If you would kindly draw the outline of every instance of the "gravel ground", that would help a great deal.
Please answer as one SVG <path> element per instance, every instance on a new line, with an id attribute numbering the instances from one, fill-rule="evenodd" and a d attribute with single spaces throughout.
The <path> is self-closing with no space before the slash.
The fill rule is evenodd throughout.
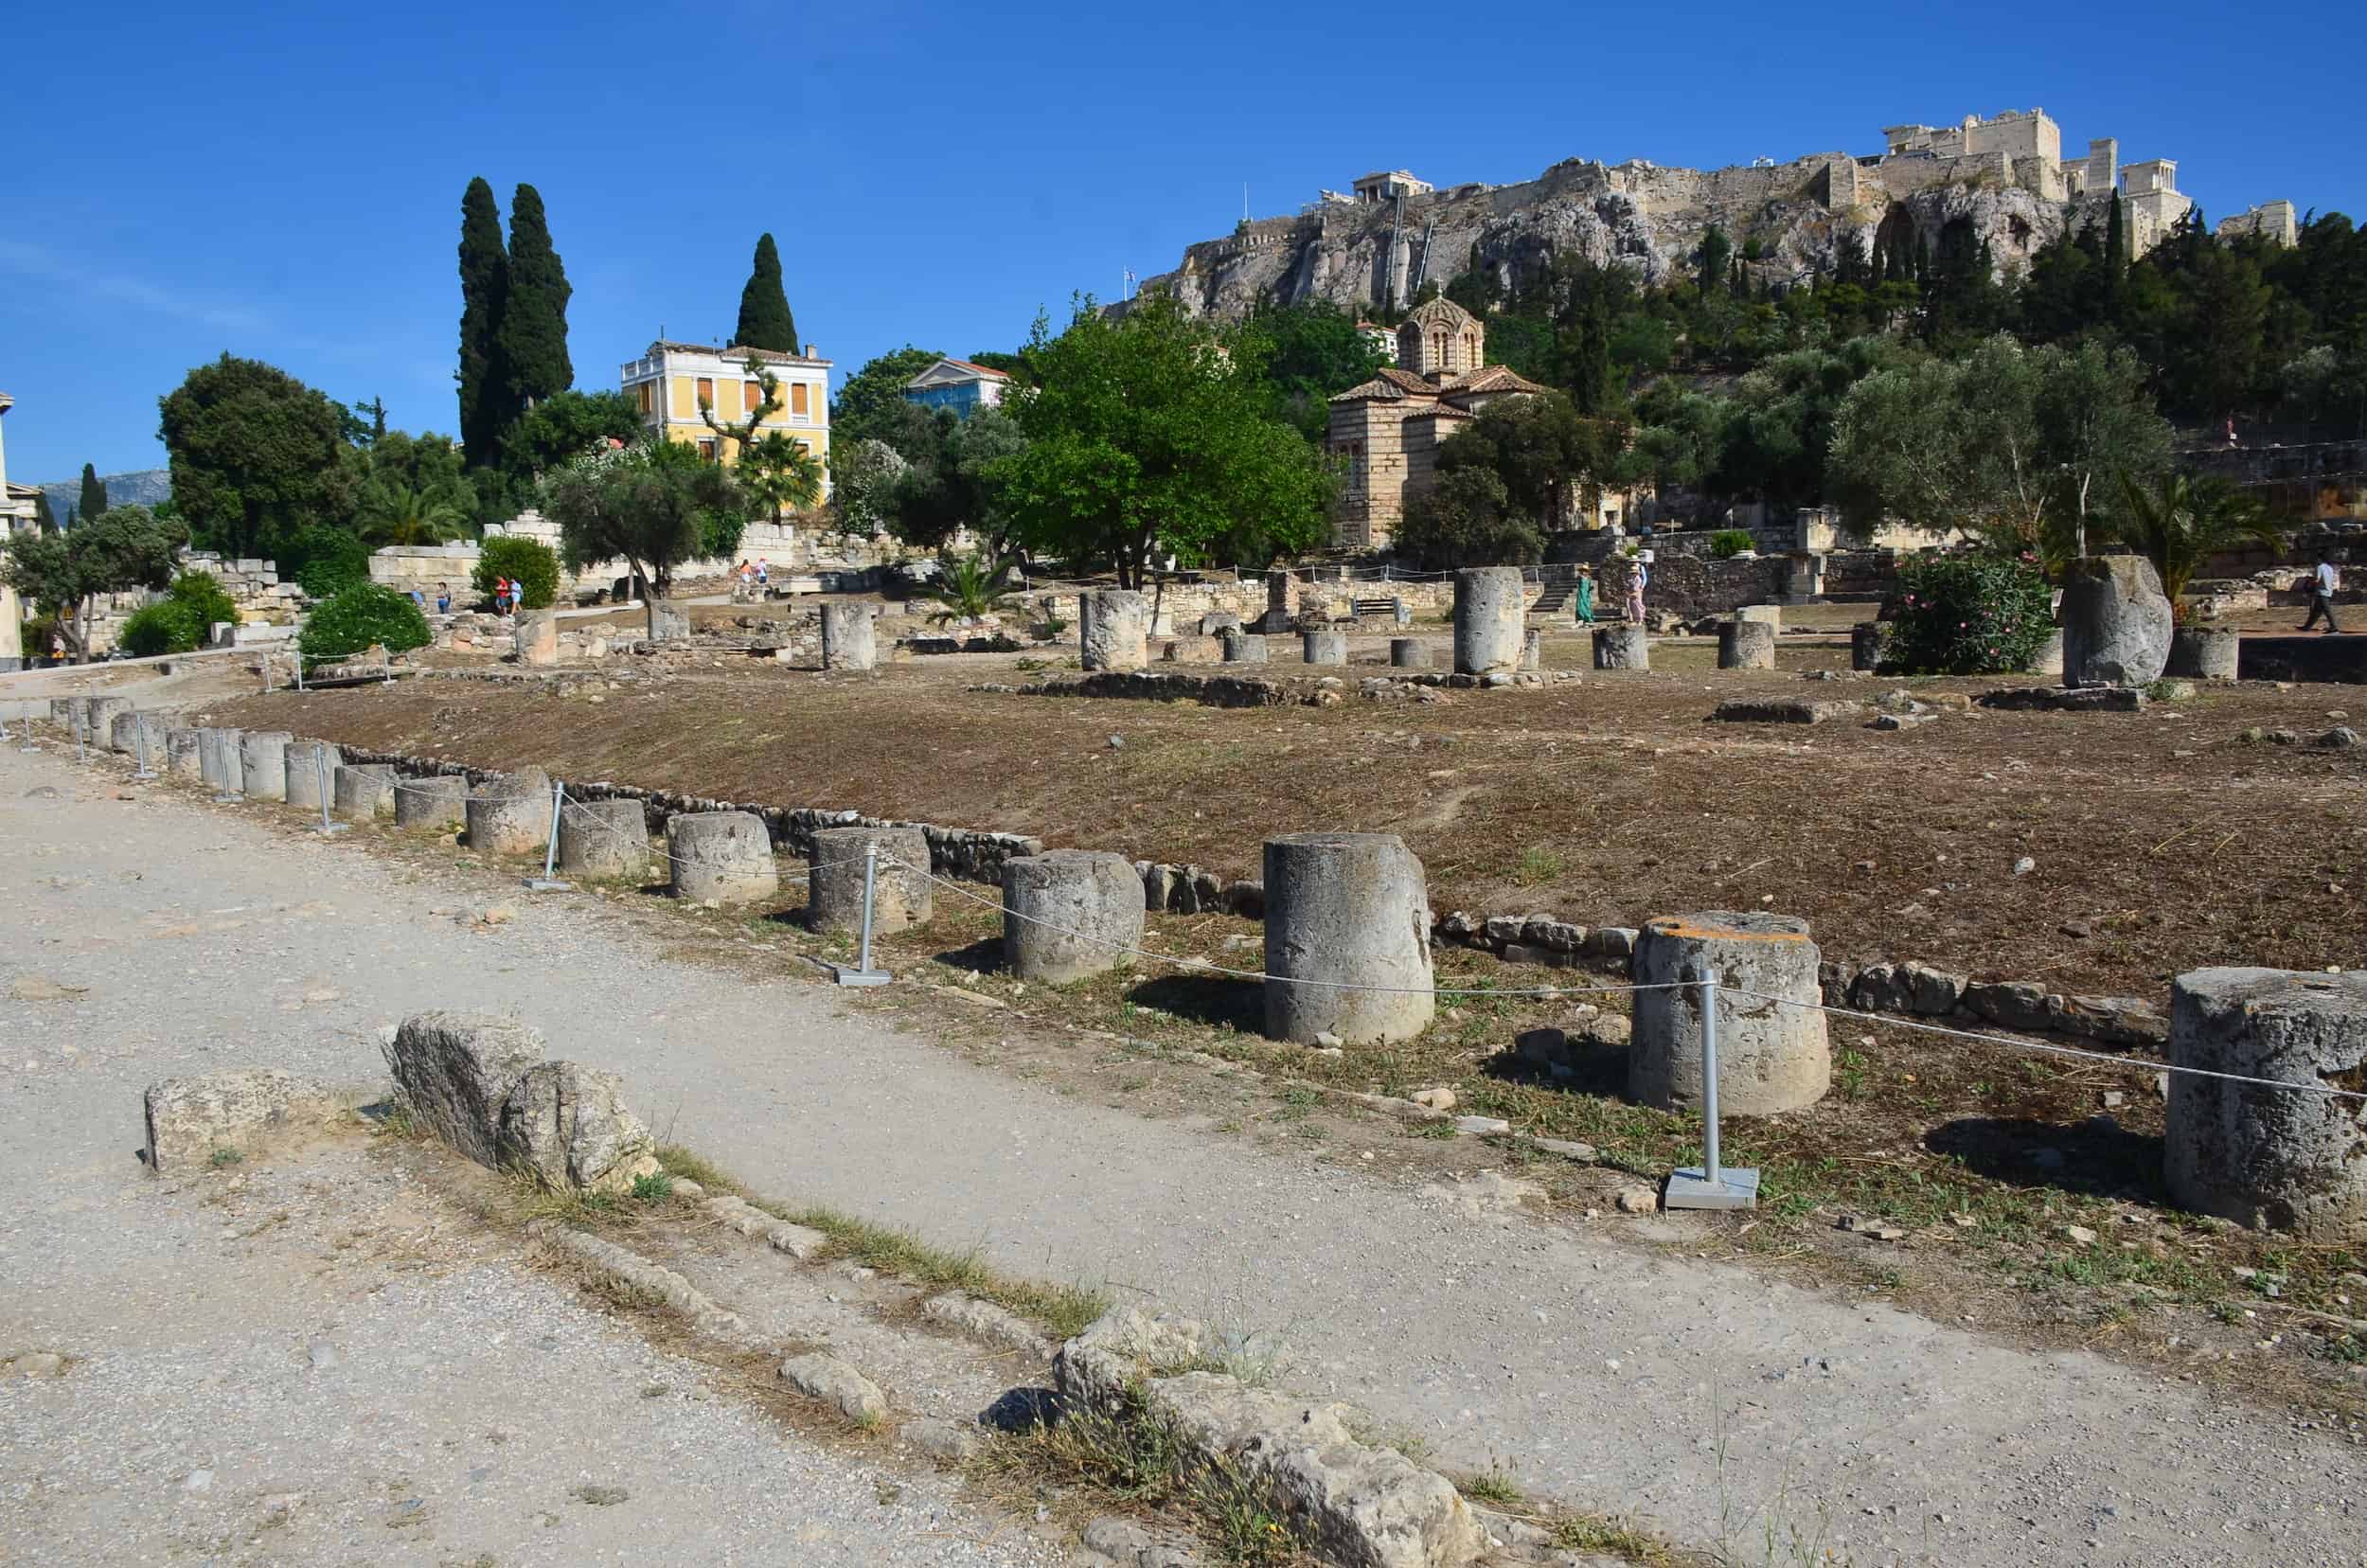
<path id="1" fill-rule="evenodd" d="M 508 1006 L 548 1034 L 555 1051 L 624 1073 L 650 1120 L 764 1189 L 979 1247 L 1009 1272 L 1099 1281 L 1291 1341 L 1290 1385 L 1363 1403 L 1459 1468 L 1501 1460 L 1532 1491 L 1585 1507 L 1632 1512 L 1687 1543 L 1732 1543 L 1756 1561 L 1768 1520 L 1863 1563 L 2358 1564 L 2367 1446 L 2342 1424 L 2214 1402 L 2201 1389 L 2086 1354 L 2029 1353 L 1957 1327 L 1686 1259 L 1653 1258 L 1556 1224 L 1475 1221 L 1472 1203 L 1057 1096 L 837 1008 L 827 990 L 789 980 L 749 981 L 657 960 L 650 938 L 580 898 L 529 901 L 489 878 L 404 870 L 349 843 L 303 843 L 169 793 L 123 803 L 57 758 L 0 754 L 0 886 L 20 921 L 7 965 L 91 990 L 75 1002 L 0 1002 L 0 1177 L 27 1199 L 0 1218 L 0 1318 L 56 1349 L 124 1356 L 122 1323 L 169 1342 L 129 1381 L 151 1405 L 187 1406 L 180 1440 L 141 1450 L 157 1410 L 102 1404 L 76 1428 L 147 1460 L 137 1492 L 83 1519 L 143 1517 L 209 1454 L 201 1441 L 270 1369 L 293 1385 L 313 1326 L 270 1327 L 294 1302 L 239 1300 L 214 1327 L 173 1327 L 186 1267 L 220 1228 L 111 1225 L 142 1190 L 129 1161 L 138 1085 L 163 1074 L 252 1061 L 352 1081 L 377 1077 L 376 1029 L 425 1006 Z M 663 1457 L 677 1445 L 612 1413 L 556 1407 L 531 1334 L 457 1319 L 458 1334 L 396 1308 L 386 1339 L 442 1366 L 463 1345 L 532 1391 L 511 1399 L 464 1378 L 454 1440 L 490 1419 Z M 19 1405 L 70 1398 L 85 1372 L 0 1395 L 5 1442 L 23 1444 Z M 369 1403 L 317 1415 L 323 1429 L 370 1431 L 417 1375 Z M 30 1493 L 59 1439 L 5 1456 L 9 1496 Z M 709 1455 L 734 1446 L 732 1417 L 704 1405 L 690 1417 Z M 807 1506 L 807 1488 L 743 1489 L 844 1523 L 861 1509 Z M 465 918 L 497 898 L 517 918 L 489 929 Z M 935 1546 L 874 1546 L 901 1562 Z M 424 1460 L 388 1467 L 423 1488 Z"/>
<path id="2" fill-rule="evenodd" d="M 134 1160 L 139 1087 L 161 1073 L 276 1058 L 359 1082 L 371 1067 L 355 1025 L 367 1003 L 331 995 L 354 967 L 304 948 L 298 930 L 343 936 L 324 903 L 253 895 L 223 842 L 124 839 L 125 817 L 162 827 L 159 811 L 77 793 L 65 771 L 39 765 L 67 798 L 26 800 L 27 760 L 11 756 L 0 822 L 0 889 L 18 914 L 0 971 L 0 987 L 33 972 L 91 987 L 79 1001 L 0 1001 L 0 1185 L 12 1195 L 0 1226 L 0 1562 L 518 1565 L 628 1562 L 1041 1565 L 1067 1562 L 1071 1550 L 959 1500 L 951 1479 L 801 1436 L 705 1386 L 701 1365 L 667 1354 L 507 1255 L 507 1246 L 353 1140 L 187 1181 L 151 1179 Z M 83 852 L 102 837 L 113 845 L 102 865 Z M 153 918 L 187 899 L 186 921 Z"/>

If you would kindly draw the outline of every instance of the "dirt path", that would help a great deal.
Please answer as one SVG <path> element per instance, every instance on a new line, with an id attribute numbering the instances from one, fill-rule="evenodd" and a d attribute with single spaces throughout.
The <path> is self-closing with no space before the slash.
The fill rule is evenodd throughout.
<path id="1" fill-rule="evenodd" d="M 1152 1122 L 1006 1078 L 836 1007 L 828 992 L 789 979 L 747 980 L 662 961 L 646 933 L 583 899 L 528 902 L 489 880 L 402 868 L 351 845 L 290 840 L 240 814 L 160 793 L 124 802 L 57 758 L 0 754 L 0 866 L 17 937 L 0 964 L 92 989 L 78 1002 L 0 1002 L 0 1180 L 41 1198 L 0 1216 L 0 1317 L 49 1337 L 101 1336 L 131 1317 L 33 1282 L 51 1275 L 105 1284 L 135 1270 L 115 1215 L 85 1218 L 76 1201 L 135 1205 L 142 1179 L 128 1160 L 137 1086 L 166 1073 L 256 1061 L 352 1081 L 377 1076 L 377 1029 L 424 1007 L 506 1005 L 543 1030 L 559 1052 L 624 1073 L 652 1123 L 768 1190 L 978 1246 L 1008 1272 L 1099 1281 L 1288 1340 L 1287 1382 L 1364 1404 L 1456 1469 L 1504 1465 L 1531 1490 L 1592 1509 L 1629 1510 L 1685 1542 L 1731 1545 L 1760 1561 L 1767 1523 L 1862 1563 L 2357 1563 L 2367 1454 L 2357 1433 L 2216 1403 L 2197 1388 L 2084 1354 L 2031 1354 L 1874 1303 L 1841 1300 L 1683 1258 L 1652 1259 L 1570 1228 L 1492 1211 L 1481 1185 L 1396 1183 L 1306 1155 L 1240 1149 L 1186 1120 Z M 157 1382 L 220 1377 L 242 1332 L 227 1319 L 153 1366 Z M 41 1458 L 12 1456 L 0 1482 L 16 1497 L 40 1486 Z M 496 896 L 518 912 L 496 928 L 468 918 Z M 27 1395 L 0 1384 L 0 1417 L 11 1417 Z"/>

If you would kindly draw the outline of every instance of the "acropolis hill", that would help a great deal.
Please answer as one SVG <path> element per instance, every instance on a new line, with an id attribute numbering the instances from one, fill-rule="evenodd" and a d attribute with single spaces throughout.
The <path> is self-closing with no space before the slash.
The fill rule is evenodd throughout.
<path id="1" fill-rule="evenodd" d="M 1319 297 L 1345 306 L 1405 307 L 1424 285 L 1491 268 L 1507 283 L 1518 270 L 1567 251 L 1630 267 L 1655 281 L 1682 265 L 1713 223 L 1740 247 L 1755 240 L 1754 276 L 1777 284 L 1830 268 L 1844 244 L 1867 253 L 1879 232 L 1887 242 L 1911 234 L 1928 245 L 1958 220 L 1988 242 L 2002 271 L 2016 271 L 2048 240 L 2105 217 L 2109 193 L 2120 191 L 2132 255 L 2140 255 L 2169 233 L 2193 204 L 2176 188 L 2176 163 L 2164 157 L 2123 165 L 2115 138 L 2091 139 L 2084 155 L 2065 158 L 2057 122 L 2037 108 L 1936 127 L 1910 123 L 1884 129 L 1885 151 L 1865 156 L 1835 151 L 1709 171 L 1569 159 L 1531 181 L 1501 187 L 1470 182 L 1440 189 L 1402 169 L 1364 175 L 1347 194 L 1326 190 L 1296 215 L 1244 222 L 1232 236 L 1189 245 L 1180 268 L 1143 284 L 1171 290 L 1191 311 L 1230 318 L 1245 314 L 1262 294 L 1287 305 Z M 2296 224 L 2292 204 L 2280 199 L 2221 222 L 2219 232 L 2260 232 L 2290 243 Z"/>

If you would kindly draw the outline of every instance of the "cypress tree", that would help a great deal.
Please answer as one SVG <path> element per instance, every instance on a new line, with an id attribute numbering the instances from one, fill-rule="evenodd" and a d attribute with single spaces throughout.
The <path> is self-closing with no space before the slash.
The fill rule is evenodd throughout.
<path id="1" fill-rule="evenodd" d="M 507 381 L 500 360 L 499 332 L 507 288 L 507 258 L 504 247 L 499 211 L 488 183 L 481 177 L 472 179 L 464 194 L 458 260 L 463 299 L 457 372 L 460 435 L 469 467 L 489 469 L 496 462 L 502 434 L 513 417 L 506 407 Z"/>
<path id="2" fill-rule="evenodd" d="M 796 329 L 785 293 L 781 266 L 774 236 L 768 232 L 761 235 L 755 249 L 752 275 L 743 289 L 733 345 L 794 354 L 799 351 Z"/>
<path id="3" fill-rule="evenodd" d="M 2111 197 L 2106 236 L 2104 259 L 2110 282 L 2117 285 L 2125 274 L 2128 263 L 2127 242 L 2121 197 L 2115 191 Z"/>
<path id="4" fill-rule="evenodd" d="M 573 373 L 567 351 L 565 312 L 571 293 L 560 257 L 552 246 L 542 199 L 530 184 L 517 186 L 510 213 L 508 287 L 501 316 L 498 342 L 507 379 L 511 417 L 572 385 Z"/>
<path id="5" fill-rule="evenodd" d="M 81 472 L 79 509 L 80 515 L 84 518 L 97 518 L 109 509 L 108 493 L 104 485 L 97 476 L 93 465 L 86 462 Z"/>

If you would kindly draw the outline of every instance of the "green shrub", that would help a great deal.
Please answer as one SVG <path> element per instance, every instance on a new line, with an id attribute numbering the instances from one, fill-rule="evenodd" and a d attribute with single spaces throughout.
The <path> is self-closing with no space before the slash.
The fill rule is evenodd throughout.
<path id="1" fill-rule="evenodd" d="M 149 604 L 128 616 L 117 633 L 117 648 L 130 656 L 140 657 L 192 650 L 200 645 L 203 634 L 185 605 L 167 600 Z"/>
<path id="2" fill-rule="evenodd" d="M 234 602 L 210 572 L 186 572 L 174 579 L 164 599 L 144 607 L 128 617 L 118 635 L 117 644 L 126 653 L 140 657 L 192 650 L 205 646 L 216 622 L 238 622 L 240 617 Z"/>
<path id="3" fill-rule="evenodd" d="M 477 594 L 489 601 L 496 578 L 506 578 L 525 584 L 524 609 L 546 608 L 554 602 L 559 579 L 559 561 L 550 547 L 529 539 L 496 536 L 483 540 L 471 583 Z"/>
<path id="4" fill-rule="evenodd" d="M 210 572 L 189 571 L 176 577 L 168 591 L 169 600 L 191 607 L 205 629 L 219 622 L 237 623 L 240 618 L 236 603 Z"/>
<path id="5" fill-rule="evenodd" d="M 368 549 L 355 535 L 344 529 L 316 525 L 301 528 L 281 542 L 276 561 L 281 576 L 295 580 L 310 598 L 323 602 L 347 589 L 368 582 Z"/>
<path id="6" fill-rule="evenodd" d="M 1713 533 L 1710 543 L 1710 552 L 1715 559 L 1722 560 L 1731 559 L 1754 548 L 1754 539 L 1746 529 L 1721 529 Z"/>
<path id="7" fill-rule="evenodd" d="M 1898 603 L 1880 666 L 1883 674 L 1988 674 L 2024 670 L 2054 631 L 2050 588 L 2036 562 L 1994 555 L 1940 557 L 1901 571 Z"/>
<path id="8" fill-rule="evenodd" d="M 379 643 L 394 652 L 426 645 L 432 637 L 423 614 L 407 596 L 379 585 L 365 583 L 339 593 L 311 613 L 299 636 L 299 649 L 308 662 L 345 658 Z"/>

